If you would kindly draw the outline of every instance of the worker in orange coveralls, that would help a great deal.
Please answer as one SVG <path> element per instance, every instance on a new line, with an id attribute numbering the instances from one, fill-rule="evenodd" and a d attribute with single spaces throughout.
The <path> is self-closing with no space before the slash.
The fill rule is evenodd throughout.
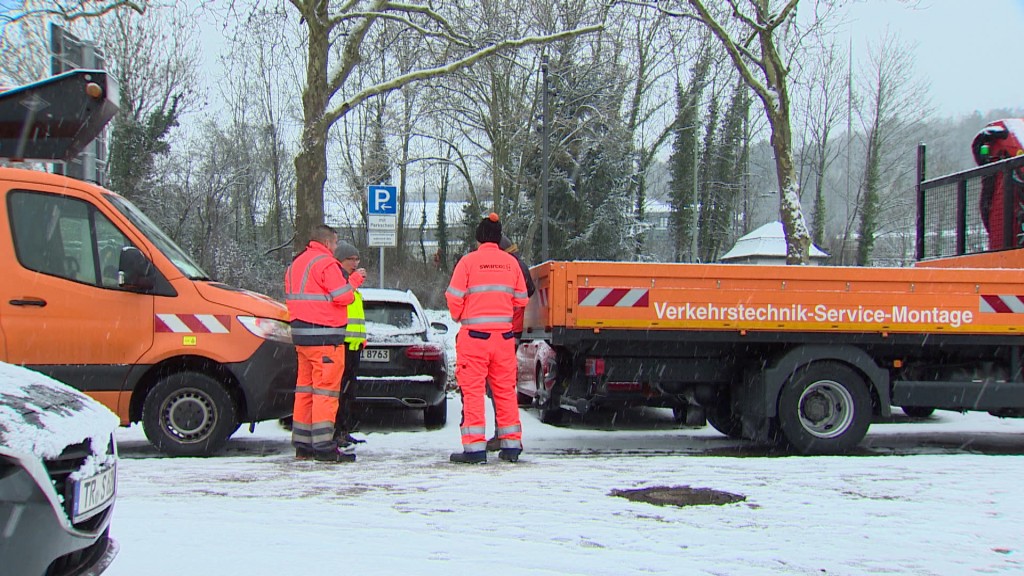
<path id="1" fill-rule="evenodd" d="M 347 306 L 354 301 L 354 292 L 365 280 L 361 273 L 353 272 L 346 281 L 340 264 L 333 253 L 338 243 L 337 232 L 328 225 L 316 226 L 305 250 L 294 258 L 285 275 L 285 297 L 291 320 L 291 330 L 298 357 L 298 369 L 292 423 L 292 442 L 296 450 L 296 458 L 332 462 L 355 462 L 354 444 L 345 450 L 339 449 L 334 435 L 346 349 Z"/>
<path id="2" fill-rule="evenodd" d="M 497 424 L 496 434 L 500 441 L 499 459 L 510 462 L 517 462 L 522 451 L 522 432 L 516 396 L 516 363 L 514 334 L 512 328 L 514 307 L 524 307 L 528 301 L 527 288 L 517 258 L 499 248 L 503 230 L 497 214 L 492 213 L 481 221 L 476 230 L 477 249 L 459 260 L 445 295 L 452 319 L 462 324 L 456 339 L 457 368 L 456 376 L 462 397 L 462 421 L 460 427 L 463 451 L 451 454 L 450 461 L 457 463 L 483 463 L 487 462 L 484 394 L 486 383 L 490 382 L 495 408 Z"/>
<path id="3" fill-rule="evenodd" d="M 518 262 L 526 283 L 528 298 L 532 297 L 535 291 L 535 287 L 528 267 L 518 255 L 518 246 L 503 234 L 499 243 L 499 247 L 504 251 L 514 256 Z M 512 326 L 517 349 L 521 342 L 524 326 L 525 308 L 518 306 L 514 308 Z M 492 452 L 500 450 L 501 444 L 496 432 L 493 437 L 487 440 L 486 447 L 487 451 Z M 497 429 L 497 423 L 495 422 L 495 432 Z"/>

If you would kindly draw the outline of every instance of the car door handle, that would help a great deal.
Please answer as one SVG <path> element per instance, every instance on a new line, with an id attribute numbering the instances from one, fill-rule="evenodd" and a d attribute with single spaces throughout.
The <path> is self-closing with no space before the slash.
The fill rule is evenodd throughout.
<path id="1" fill-rule="evenodd" d="M 14 299 L 9 301 L 10 304 L 16 306 L 28 306 L 45 307 L 47 304 L 46 300 L 33 298 L 31 299 Z"/>

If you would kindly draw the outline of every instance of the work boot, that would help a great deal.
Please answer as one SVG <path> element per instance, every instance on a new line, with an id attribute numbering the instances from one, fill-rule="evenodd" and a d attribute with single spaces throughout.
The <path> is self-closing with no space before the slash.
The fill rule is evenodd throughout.
<path id="1" fill-rule="evenodd" d="M 522 450 L 518 448 L 501 448 L 499 454 L 499 459 L 507 462 L 514 463 L 518 462 Z"/>
<path id="2" fill-rule="evenodd" d="M 351 433 L 345 432 L 337 432 L 334 438 L 336 442 L 340 445 L 345 444 L 356 444 L 365 443 L 367 440 L 357 438 L 351 435 Z"/>
<path id="3" fill-rule="evenodd" d="M 353 453 L 345 453 L 340 448 L 329 451 L 319 451 L 315 452 L 313 458 L 317 461 L 321 462 L 342 463 L 356 462 L 356 455 Z"/>
<path id="4" fill-rule="evenodd" d="M 487 462 L 487 456 L 486 451 L 476 451 L 472 452 L 458 452 L 450 454 L 450 461 L 454 463 L 471 464 L 483 464 Z"/>
<path id="5" fill-rule="evenodd" d="M 313 450 L 309 448 L 301 447 L 295 447 L 295 456 L 296 460 L 309 460 L 313 458 L 314 454 Z"/>
<path id="6" fill-rule="evenodd" d="M 500 445 L 501 441 L 495 434 L 495 436 L 487 440 L 486 446 L 486 450 L 490 452 L 495 452 L 500 450 Z"/>

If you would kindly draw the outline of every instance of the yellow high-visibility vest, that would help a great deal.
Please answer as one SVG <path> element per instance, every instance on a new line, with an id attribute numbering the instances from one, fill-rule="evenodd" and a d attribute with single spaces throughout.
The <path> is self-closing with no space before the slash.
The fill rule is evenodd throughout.
<path id="1" fill-rule="evenodd" d="M 363 301 L 361 294 L 357 289 L 354 300 L 347 308 L 348 320 L 345 340 L 349 350 L 359 350 L 367 340 L 366 336 L 365 315 Z"/>

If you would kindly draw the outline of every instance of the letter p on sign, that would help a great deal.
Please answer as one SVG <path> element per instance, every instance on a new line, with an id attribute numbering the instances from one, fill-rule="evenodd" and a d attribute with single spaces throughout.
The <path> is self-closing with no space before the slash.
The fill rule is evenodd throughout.
<path id="1" fill-rule="evenodd" d="M 372 215 L 397 215 L 397 187 L 393 186 L 377 185 L 372 185 L 368 187 L 368 213 Z"/>

